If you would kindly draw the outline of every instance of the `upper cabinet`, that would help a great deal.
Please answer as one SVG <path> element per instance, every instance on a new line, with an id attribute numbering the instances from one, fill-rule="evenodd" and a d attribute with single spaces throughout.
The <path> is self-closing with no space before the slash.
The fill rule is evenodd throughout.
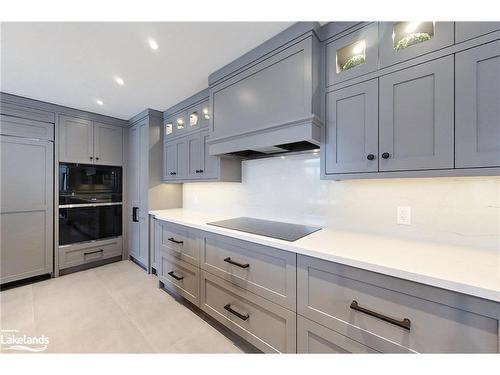
<path id="1" fill-rule="evenodd" d="M 322 125 L 319 108 L 319 42 L 315 33 L 310 29 L 306 31 L 296 29 L 304 27 L 299 23 L 243 56 L 209 77 L 212 116 L 210 122 L 209 154 L 218 155 L 234 153 L 245 154 L 251 152 L 267 153 L 288 150 L 298 144 L 308 145 L 316 149 L 320 140 L 320 130 Z"/>
<path id="2" fill-rule="evenodd" d="M 172 182 L 177 183 L 203 181 L 228 181 L 237 182 L 241 181 L 241 161 L 233 157 L 217 157 L 208 155 L 208 126 L 211 115 L 209 103 L 207 99 L 209 90 L 205 90 L 164 111 L 163 133 L 163 182 Z"/>
<path id="3" fill-rule="evenodd" d="M 372 23 L 364 27 L 343 37 L 326 43 L 326 76 L 327 86 L 364 74 L 377 70 L 378 66 L 378 23 Z"/>
<path id="4" fill-rule="evenodd" d="M 428 22 L 379 22 L 379 41 L 380 67 L 385 67 L 429 53 L 454 44 L 454 22 L 436 22 L 430 21 Z"/>
<path id="5" fill-rule="evenodd" d="M 379 132 L 379 150 L 380 154 L 379 165 L 380 171 L 435 169 L 453 168 L 453 151 L 454 127 L 453 56 L 443 58 L 390 74 L 380 78 L 379 97 L 380 109 Z"/>
<path id="6" fill-rule="evenodd" d="M 458 43 L 490 33 L 496 31 L 500 30 L 500 22 L 455 22 L 455 42 Z"/>
<path id="7" fill-rule="evenodd" d="M 113 165 L 122 165 L 123 161 L 123 149 L 122 127 L 104 124 L 84 119 L 62 115 L 59 115 L 59 160 L 65 162 L 92 164 Z"/>
<path id="8" fill-rule="evenodd" d="M 480 167 L 500 167 L 500 40 L 457 53 L 455 62 L 456 72 L 455 88 L 456 136 L 456 149 L 455 162 L 457 168 Z"/>

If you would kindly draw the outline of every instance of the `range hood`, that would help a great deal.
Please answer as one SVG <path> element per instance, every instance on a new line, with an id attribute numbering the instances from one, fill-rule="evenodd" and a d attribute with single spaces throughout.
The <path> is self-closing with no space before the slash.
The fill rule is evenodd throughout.
<path id="1" fill-rule="evenodd" d="M 226 137 L 219 139 L 208 139 L 209 153 L 217 156 L 230 154 L 248 158 L 251 157 L 279 153 L 301 151 L 315 149 L 319 148 L 321 136 L 321 121 L 315 116 L 311 116 L 310 118 L 280 126 L 273 127 L 269 127 L 260 131 L 256 131 L 231 137 Z"/>

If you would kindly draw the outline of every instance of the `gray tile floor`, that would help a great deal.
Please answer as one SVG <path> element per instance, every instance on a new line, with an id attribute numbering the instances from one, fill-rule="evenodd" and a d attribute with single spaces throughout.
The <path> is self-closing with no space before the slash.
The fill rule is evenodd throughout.
<path id="1" fill-rule="evenodd" d="M 48 336 L 50 342 L 46 351 L 60 353 L 243 353 L 242 349 L 199 316 L 165 292 L 159 289 L 157 277 L 150 275 L 129 261 L 123 261 L 0 292 L 1 313 L 1 330 L 17 329 L 19 334 Z"/>

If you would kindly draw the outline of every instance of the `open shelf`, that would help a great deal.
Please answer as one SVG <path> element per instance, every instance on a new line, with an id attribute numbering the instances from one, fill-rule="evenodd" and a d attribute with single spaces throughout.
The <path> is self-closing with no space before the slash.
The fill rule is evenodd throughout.
<path id="1" fill-rule="evenodd" d="M 346 46 L 341 48 L 336 51 L 336 59 L 337 63 L 336 72 L 339 73 L 353 68 L 357 66 L 365 63 L 366 59 L 366 42 L 363 38 L 363 40 L 359 40 Z"/>
<path id="2" fill-rule="evenodd" d="M 393 50 L 399 51 L 420 43 L 430 40 L 434 37 L 434 22 L 398 22 L 393 25 L 393 32 L 392 36 L 393 40 Z"/>

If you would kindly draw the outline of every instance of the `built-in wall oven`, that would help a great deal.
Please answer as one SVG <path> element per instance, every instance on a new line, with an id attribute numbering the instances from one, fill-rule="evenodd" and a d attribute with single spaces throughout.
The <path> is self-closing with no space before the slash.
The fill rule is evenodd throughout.
<path id="1" fill-rule="evenodd" d="M 59 245 L 65 245 L 82 242 L 105 239 L 122 235 L 122 167 L 64 163 L 60 163 L 59 168 Z"/>

